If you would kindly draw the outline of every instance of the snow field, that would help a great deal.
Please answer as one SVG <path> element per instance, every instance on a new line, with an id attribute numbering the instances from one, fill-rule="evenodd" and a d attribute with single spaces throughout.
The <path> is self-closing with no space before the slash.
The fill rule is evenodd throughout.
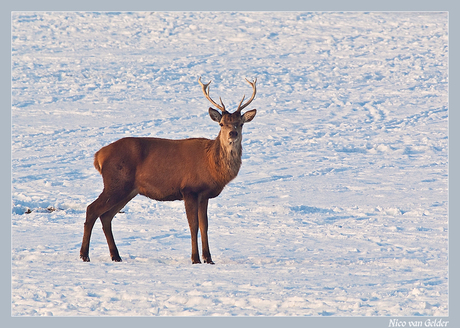
<path id="1" fill-rule="evenodd" d="M 12 315 L 19 316 L 444 316 L 448 314 L 447 201 L 448 100 L 447 95 L 447 13 L 367 13 L 233 12 L 85 13 L 80 12 L 14 13 L 12 17 L 13 134 L 12 139 Z M 205 81 L 212 80 L 211 97 L 221 97 L 228 108 L 235 108 L 242 96 L 251 92 L 243 78 L 257 78 L 258 94 L 251 107 L 258 109 L 256 118 L 243 129 L 243 164 L 238 177 L 209 205 L 210 245 L 215 265 L 190 265 L 190 236 L 182 202 L 159 203 L 137 196 L 113 220 L 113 230 L 123 263 L 111 263 L 105 238 L 97 222 L 91 239 L 90 264 L 78 260 L 86 206 L 102 192 L 102 180 L 92 165 L 93 154 L 101 147 L 124 136 L 154 136 L 167 138 L 216 137 L 219 127 L 207 117 L 207 103 L 197 82 L 199 75 Z"/>

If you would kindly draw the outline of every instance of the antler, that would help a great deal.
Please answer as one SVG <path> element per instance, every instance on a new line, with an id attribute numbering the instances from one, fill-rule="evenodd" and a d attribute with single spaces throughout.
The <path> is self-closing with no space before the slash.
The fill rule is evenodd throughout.
<path id="1" fill-rule="evenodd" d="M 219 98 L 220 100 L 221 105 L 219 105 L 211 99 L 210 95 L 209 94 L 209 86 L 211 82 L 211 80 L 209 83 L 205 84 L 204 85 L 201 81 L 201 76 L 198 81 L 202 87 L 202 90 L 206 98 L 215 106 L 223 112 L 226 112 L 225 106 L 223 103 L 221 98 Z"/>
<path id="2" fill-rule="evenodd" d="M 253 89 L 253 93 L 251 98 L 242 106 L 241 105 L 245 97 L 244 95 L 236 111 L 237 112 L 241 112 L 241 110 L 248 106 L 253 100 L 256 94 L 256 86 L 257 78 L 252 82 L 250 82 L 250 81 L 246 79 L 247 82 L 251 85 Z"/>

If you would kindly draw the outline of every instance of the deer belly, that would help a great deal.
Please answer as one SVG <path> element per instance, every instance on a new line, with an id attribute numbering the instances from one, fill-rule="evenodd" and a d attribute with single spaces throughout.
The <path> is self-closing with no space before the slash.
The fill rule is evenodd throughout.
<path id="1" fill-rule="evenodd" d="M 184 184 L 181 186 L 173 185 L 165 183 L 158 183 L 158 181 L 153 184 L 144 184 L 140 186 L 136 186 L 140 194 L 155 200 L 162 201 L 167 201 L 182 200 L 184 194 L 190 193 L 199 194 L 206 198 L 213 198 L 218 196 L 221 192 L 223 188 L 212 186 L 205 184 Z"/>
<path id="2" fill-rule="evenodd" d="M 163 175 L 157 174 L 159 175 L 147 176 L 138 176 L 136 180 L 136 186 L 140 194 L 155 200 L 162 201 L 169 201 L 180 200 L 182 199 L 182 195 L 180 191 L 180 181 L 178 181 L 171 176 L 167 177 Z"/>
<path id="3" fill-rule="evenodd" d="M 167 201 L 182 200 L 183 198 L 181 193 L 179 190 L 171 188 L 172 189 L 164 188 L 145 188 L 139 187 L 141 188 L 138 188 L 140 194 L 149 198 L 159 201 Z"/>

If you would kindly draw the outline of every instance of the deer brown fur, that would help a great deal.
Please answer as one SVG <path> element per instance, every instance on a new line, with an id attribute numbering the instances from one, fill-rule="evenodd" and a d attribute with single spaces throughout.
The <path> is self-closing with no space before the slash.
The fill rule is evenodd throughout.
<path id="1" fill-rule="evenodd" d="M 208 108 L 211 119 L 219 123 L 221 128 L 216 139 L 194 138 L 179 140 L 127 137 L 114 142 L 100 149 L 94 156 L 94 166 L 102 174 L 104 189 L 97 199 L 87 207 L 83 238 L 79 257 L 84 261 L 89 261 L 89 245 L 92 230 L 96 220 L 100 218 L 109 248 L 112 260 L 119 262 L 121 258 L 115 243 L 111 226 L 112 219 L 131 199 L 140 194 L 159 201 L 184 200 L 187 217 L 191 233 L 192 251 L 192 263 L 200 263 L 197 236 L 200 228 L 202 245 L 202 258 L 204 262 L 213 264 L 208 243 L 208 219 L 207 214 L 208 200 L 218 196 L 226 185 L 237 176 L 241 165 L 242 145 L 242 125 L 252 120 L 256 114 L 255 108 L 241 115 L 241 111 L 254 99 L 256 92 L 255 82 L 249 82 L 253 88 L 253 96 L 242 106 L 243 98 L 234 114 L 227 112 L 221 99 L 219 105 L 209 97 L 209 83 L 204 85 L 199 81 L 204 94 L 211 103 L 221 110 L 222 114 L 212 108 Z"/>

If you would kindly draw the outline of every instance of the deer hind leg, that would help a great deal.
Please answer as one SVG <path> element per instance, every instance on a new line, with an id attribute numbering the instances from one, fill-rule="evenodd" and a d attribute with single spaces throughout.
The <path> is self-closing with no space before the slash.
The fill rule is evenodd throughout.
<path id="1" fill-rule="evenodd" d="M 198 195 L 191 193 L 189 194 L 185 194 L 184 197 L 185 208 L 191 234 L 192 252 L 191 258 L 193 264 L 201 263 L 199 256 L 198 246 L 197 239 L 199 226 L 198 217 Z"/>
<path id="2" fill-rule="evenodd" d="M 80 257 L 84 262 L 88 262 L 90 261 L 89 256 L 89 245 L 92 231 L 94 224 L 98 217 L 98 215 L 94 214 L 93 215 L 92 207 L 91 207 L 100 197 L 99 195 L 99 198 L 87 207 L 86 214 L 86 220 L 84 224 L 84 231 L 82 243 L 80 251 Z"/>
<path id="3" fill-rule="evenodd" d="M 84 231 L 81 249 L 80 250 L 80 257 L 83 261 L 88 262 L 90 261 L 89 254 L 89 247 L 92 230 L 94 226 L 96 220 L 105 213 L 109 211 L 120 202 L 128 196 L 125 194 L 119 195 L 121 194 L 108 193 L 105 189 L 96 200 L 87 207 L 86 216 L 86 220 L 84 224 Z"/>
<path id="4" fill-rule="evenodd" d="M 118 262 L 122 261 L 117 248 L 115 242 L 112 231 L 112 227 L 111 223 L 115 215 L 133 198 L 137 195 L 137 191 L 133 191 L 133 192 L 119 202 L 108 211 L 101 215 L 100 219 L 102 223 L 102 227 L 107 241 L 112 261 Z"/>
<path id="5" fill-rule="evenodd" d="M 215 264 L 212 260 L 209 248 L 207 230 L 208 232 L 208 220 L 207 213 L 208 203 L 208 199 L 205 198 L 200 200 L 198 211 L 199 226 L 201 235 L 202 245 L 202 258 L 204 263 Z"/>

